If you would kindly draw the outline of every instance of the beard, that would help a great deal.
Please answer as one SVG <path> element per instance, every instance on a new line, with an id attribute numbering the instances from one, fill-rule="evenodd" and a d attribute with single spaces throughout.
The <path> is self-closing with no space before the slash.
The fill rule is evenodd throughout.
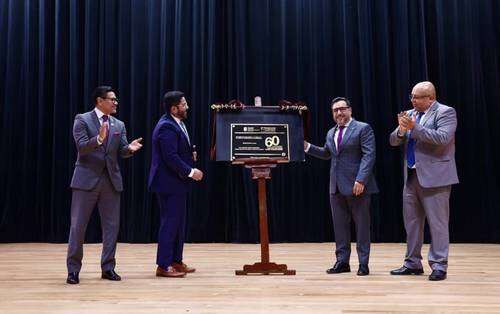
<path id="1" fill-rule="evenodd" d="M 185 120 L 187 117 L 187 111 L 177 111 L 177 113 L 172 113 L 172 115 L 181 120 Z"/>
<path id="2" fill-rule="evenodd" d="M 341 126 L 345 125 L 348 121 L 348 119 L 345 115 L 341 115 L 340 117 L 340 115 L 336 117 L 335 120 L 336 123 Z"/>

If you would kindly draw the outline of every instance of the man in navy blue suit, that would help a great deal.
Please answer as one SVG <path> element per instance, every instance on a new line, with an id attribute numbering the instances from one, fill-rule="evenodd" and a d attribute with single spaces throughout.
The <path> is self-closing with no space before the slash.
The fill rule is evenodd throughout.
<path id="1" fill-rule="evenodd" d="M 152 147 L 152 160 L 148 184 L 151 191 L 156 193 L 160 208 L 160 224 L 158 242 L 156 276 L 165 277 L 184 277 L 187 273 L 191 273 L 196 270 L 188 266 L 183 262 L 183 249 L 187 207 L 186 209 L 187 196 L 192 180 L 200 181 L 203 176 L 203 172 L 193 166 L 196 159 L 196 153 L 191 145 L 189 135 L 183 121 L 187 116 L 188 105 L 183 93 L 179 91 L 171 91 L 164 94 L 163 103 L 165 113 L 158 122 L 153 132 Z"/>

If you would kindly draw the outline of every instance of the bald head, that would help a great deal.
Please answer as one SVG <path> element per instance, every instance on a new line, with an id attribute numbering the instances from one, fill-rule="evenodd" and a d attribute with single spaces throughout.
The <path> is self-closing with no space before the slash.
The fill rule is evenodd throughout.
<path id="1" fill-rule="evenodd" d="M 412 90 L 412 96 L 411 101 L 415 109 L 420 112 L 425 112 L 432 104 L 436 99 L 436 93 L 434 85 L 428 81 L 423 81 L 425 82 L 420 82 L 415 85 Z"/>
<path id="2" fill-rule="evenodd" d="M 429 81 L 418 82 L 414 87 L 414 90 L 418 91 L 421 94 L 429 95 L 429 97 L 433 100 L 437 99 L 436 98 L 436 93 L 434 85 Z"/>

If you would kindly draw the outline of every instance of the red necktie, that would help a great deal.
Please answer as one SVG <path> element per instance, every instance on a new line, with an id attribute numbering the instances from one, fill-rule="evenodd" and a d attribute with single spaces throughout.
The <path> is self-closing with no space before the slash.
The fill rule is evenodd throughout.
<path id="1" fill-rule="evenodd" d="M 341 150 L 340 149 L 343 135 L 343 128 L 344 130 L 345 126 L 339 126 L 339 131 L 337 141 L 337 151 Z"/>
<path id="2" fill-rule="evenodd" d="M 108 124 L 107 133 L 106 132 L 106 137 L 103 142 L 103 146 L 106 147 L 107 147 L 107 145 L 109 134 L 109 120 L 108 122 L 109 118 L 108 115 L 104 115 L 102 116 L 103 124 L 106 123 Z"/>

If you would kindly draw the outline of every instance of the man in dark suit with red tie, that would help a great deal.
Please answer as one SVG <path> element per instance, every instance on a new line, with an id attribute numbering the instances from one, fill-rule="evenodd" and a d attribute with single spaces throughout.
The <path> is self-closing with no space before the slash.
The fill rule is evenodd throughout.
<path id="1" fill-rule="evenodd" d="M 153 132 L 152 149 L 152 160 L 149 178 L 149 189 L 157 195 L 160 208 L 160 225 L 158 238 L 157 265 L 156 275 L 162 277 L 182 277 L 196 270 L 188 266 L 183 261 L 183 250 L 187 207 L 186 209 L 187 196 L 192 180 L 199 181 L 203 178 L 203 172 L 193 166 L 196 159 L 196 153 L 192 147 L 188 133 L 183 121 L 187 118 L 188 105 L 183 93 L 179 91 L 171 91 L 164 95 L 163 102 L 165 113 L 158 122 Z"/>
<path id="2" fill-rule="evenodd" d="M 99 86 L 94 91 L 92 97 L 95 107 L 92 111 L 76 115 L 73 128 L 73 135 L 78 153 L 77 159 L 71 183 L 72 193 L 71 216 L 71 225 L 68 243 L 67 262 L 68 275 L 67 284 L 79 284 L 79 273 L 82 267 L 83 249 L 86 228 L 92 212 L 97 204 L 101 220 L 103 247 L 101 260 L 102 278 L 115 281 L 122 279 L 114 270 L 116 264 L 115 253 L 120 221 L 120 193 L 123 189 L 122 178 L 117 160 L 119 155 L 123 158 L 127 158 L 142 147 L 140 143 L 142 138 L 137 139 L 128 144 L 126 136 L 126 130 L 123 122 L 110 115 L 116 113 L 118 102 L 114 90 L 109 86 Z"/>
<path id="3" fill-rule="evenodd" d="M 370 208 L 371 194 L 378 193 L 378 189 L 373 172 L 376 155 L 376 149 L 374 133 L 369 124 L 355 120 L 352 116 L 352 110 L 349 100 L 343 97 L 337 97 L 331 102 L 332 116 L 336 125 L 328 131 L 325 142 L 323 147 L 313 145 L 305 142 L 304 148 L 307 153 L 318 158 L 331 160 L 330 175 L 330 199 L 336 246 L 336 262 L 332 268 L 327 269 L 327 274 L 334 274 L 350 272 L 351 236 L 351 216 L 354 221 L 356 229 L 356 247 L 358 255 L 359 265 L 357 275 L 362 276 L 369 275 L 370 233 Z"/>

